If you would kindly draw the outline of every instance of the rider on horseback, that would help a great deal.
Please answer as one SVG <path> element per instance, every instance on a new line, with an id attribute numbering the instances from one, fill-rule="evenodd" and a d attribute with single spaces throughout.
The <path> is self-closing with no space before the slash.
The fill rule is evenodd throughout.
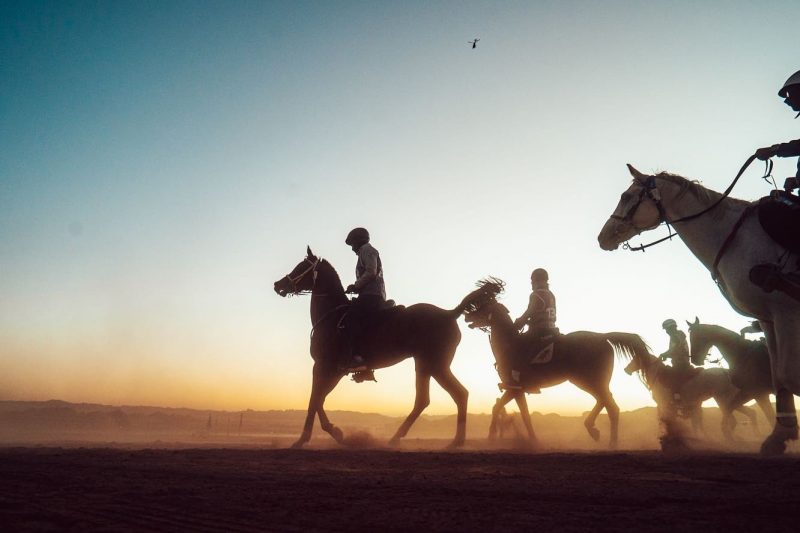
<path id="1" fill-rule="evenodd" d="M 547 271 L 542 268 L 536 268 L 531 275 L 532 292 L 529 298 L 529 304 L 527 310 L 513 323 L 518 330 L 528 325 L 528 333 L 534 338 L 542 338 L 551 336 L 559 332 L 555 325 L 556 319 L 556 302 L 555 297 L 549 288 L 549 277 Z"/>
<path id="2" fill-rule="evenodd" d="M 800 159 L 798 159 L 796 176 L 786 178 L 784 185 L 785 191 L 773 191 L 769 196 L 761 201 L 759 211 L 759 219 L 762 225 L 776 242 L 785 248 L 796 253 L 800 250 L 798 244 L 797 232 L 800 225 L 800 198 L 793 191 L 800 189 Z M 767 292 L 779 290 L 800 301 L 800 272 L 784 272 L 783 266 L 773 263 L 763 263 L 751 268 L 749 280 Z M 773 157 L 800 157 L 800 139 L 791 141 L 757 149 L 756 155 L 759 159 L 768 160 Z M 787 105 L 800 116 L 800 70 L 790 76 L 778 93 Z M 796 266 L 800 271 L 800 259 Z"/>
<path id="3" fill-rule="evenodd" d="M 673 394 L 673 398 L 677 401 L 681 400 L 678 392 L 683 384 L 693 373 L 694 368 L 691 363 L 689 347 L 685 333 L 678 329 L 676 321 L 672 319 L 667 319 L 662 323 L 662 327 L 667 333 L 670 339 L 669 349 L 658 356 L 662 361 L 671 360 L 672 367 L 675 371 L 675 380 L 670 384 Z"/>
<path id="4" fill-rule="evenodd" d="M 519 331 L 527 324 L 528 329 L 524 334 L 525 342 L 530 354 L 531 360 L 537 359 L 539 355 L 548 355 L 542 359 L 552 358 L 552 344 L 554 337 L 559 332 L 555 324 L 556 320 L 556 300 L 549 288 L 549 277 L 547 271 L 542 268 L 537 268 L 532 272 L 531 277 L 532 292 L 529 298 L 529 305 L 525 312 L 514 322 L 514 327 Z M 519 382 L 520 372 L 515 369 L 511 369 L 511 379 L 515 382 Z M 539 354 L 548 349 L 549 345 L 550 354 Z M 529 392 L 538 392 L 538 389 L 529 389 Z"/>
<path id="5" fill-rule="evenodd" d="M 776 144 L 768 147 L 761 148 L 756 151 L 756 156 L 762 160 L 767 160 L 773 157 L 795 157 L 800 156 L 800 139 L 788 142 Z M 790 108 L 794 111 L 799 113 L 795 118 L 800 115 L 800 71 L 799 71 L 790 76 L 778 93 L 778 94 Z M 784 187 L 788 193 L 800 187 L 800 159 L 798 159 L 798 169 L 795 178 L 787 178 Z"/>
<path id="6" fill-rule="evenodd" d="M 357 227 L 350 231 L 346 238 L 345 243 L 351 247 L 353 251 L 358 257 L 356 268 L 356 281 L 348 286 L 345 293 L 359 295 L 351 300 L 351 304 L 344 321 L 344 327 L 348 340 L 348 349 L 342 366 L 347 369 L 361 369 L 364 365 L 364 360 L 359 351 L 359 340 L 365 329 L 370 315 L 378 311 L 385 304 L 386 296 L 381 259 L 378 251 L 369 243 L 370 237 L 369 233 L 365 228 Z"/>

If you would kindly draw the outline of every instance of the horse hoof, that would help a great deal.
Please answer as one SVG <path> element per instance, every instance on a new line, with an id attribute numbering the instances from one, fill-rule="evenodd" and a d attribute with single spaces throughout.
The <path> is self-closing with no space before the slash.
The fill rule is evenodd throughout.
<path id="1" fill-rule="evenodd" d="M 400 442 L 400 438 L 396 437 L 394 437 L 389 440 L 388 445 L 391 447 L 396 447 L 398 446 Z"/>
<path id="2" fill-rule="evenodd" d="M 462 448 L 464 445 L 464 439 L 456 439 L 450 443 L 445 449 L 448 450 L 453 450 Z"/>
<path id="3" fill-rule="evenodd" d="M 342 444 L 344 441 L 344 436 L 342 430 L 337 427 L 335 427 L 331 430 L 331 434 L 334 439 L 335 439 L 337 443 Z"/>
<path id="4" fill-rule="evenodd" d="M 786 446 L 785 442 L 782 440 L 774 438 L 770 436 L 762 443 L 760 451 L 762 455 L 767 456 L 776 456 L 781 455 L 785 452 Z"/>
<path id="5" fill-rule="evenodd" d="M 290 449 L 301 449 L 305 443 L 305 441 L 301 440 L 299 440 L 295 442 L 290 446 Z"/>
<path id="6" fill-rule="evenodd" d="M 595 441 L 599 441 L 600 437 L 600 433 L 598 429 L 595 427 L 587 427 L 587 431 L 588 431 L 591 438 Z"/>

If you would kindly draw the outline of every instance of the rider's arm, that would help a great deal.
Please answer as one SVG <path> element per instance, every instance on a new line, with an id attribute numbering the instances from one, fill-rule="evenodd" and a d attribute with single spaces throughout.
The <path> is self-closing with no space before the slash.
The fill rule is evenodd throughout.
<path id="1" fill-rule="evenodd" d="M 364 273 L 358 278 L 354 284 L 355 289 L 359 290 L 375 279 L 378 273 L 378 253 L 375 249 L 370 247 L 361 251 L 360 256 L 365 268 Z"/>
<path id="2" fill-rule="evenodd" d="M 535 308 L 537 298 L 535 298 L 532 292 L 529 298 L 529 303 L 528 307 L 524 313 L 513 323 L 517 329 L 521 329 L 530 318 Z"/>
<path id="3" fill-rule="evenodd" d="M 779 157 L 789 157 L 800 156 L 800 139 L 776 145 L 776 155 Z"/>

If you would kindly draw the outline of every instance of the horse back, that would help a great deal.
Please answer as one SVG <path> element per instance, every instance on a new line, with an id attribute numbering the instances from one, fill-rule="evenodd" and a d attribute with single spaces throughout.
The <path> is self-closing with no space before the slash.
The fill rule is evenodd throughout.
<path id="1" fill-rule="evenodd" d="M 369 329 L 368 340 L 369 350 L 378 353 L 404 353 L 408 356 L 414 356 L 421 353 L 440 351 L 444 349 L 454 349 L 460 341 L 461 335 L 457 322 L 458 317 L 451 312 L 431 304 L 421 303 L 405 307 L 401 306 L 380 311 L 374 315 L 372 325 Z"/>

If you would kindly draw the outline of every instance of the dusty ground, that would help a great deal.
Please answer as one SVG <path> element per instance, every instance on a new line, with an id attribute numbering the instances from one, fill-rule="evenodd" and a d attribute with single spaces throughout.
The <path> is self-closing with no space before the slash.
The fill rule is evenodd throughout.
<path id="1" fill-rule="evenodd" d="M 168 449 L 51 448 L 0 448 L 0 521 L 3 530 L 171 530 L 176 531 L 307 530 L 512 530 L 516 528 L 605 529 L 640 528 L 662 530 L 685 528 L 712 530 L 773 528 L 798 529 L 798 501 L 800 494 L 800 456 L 792 455 L 768 460 L 754 455 L 713 453 L 667 457 L 659 452 L 581 453 L 448 452 L 372 450 Z"/>

